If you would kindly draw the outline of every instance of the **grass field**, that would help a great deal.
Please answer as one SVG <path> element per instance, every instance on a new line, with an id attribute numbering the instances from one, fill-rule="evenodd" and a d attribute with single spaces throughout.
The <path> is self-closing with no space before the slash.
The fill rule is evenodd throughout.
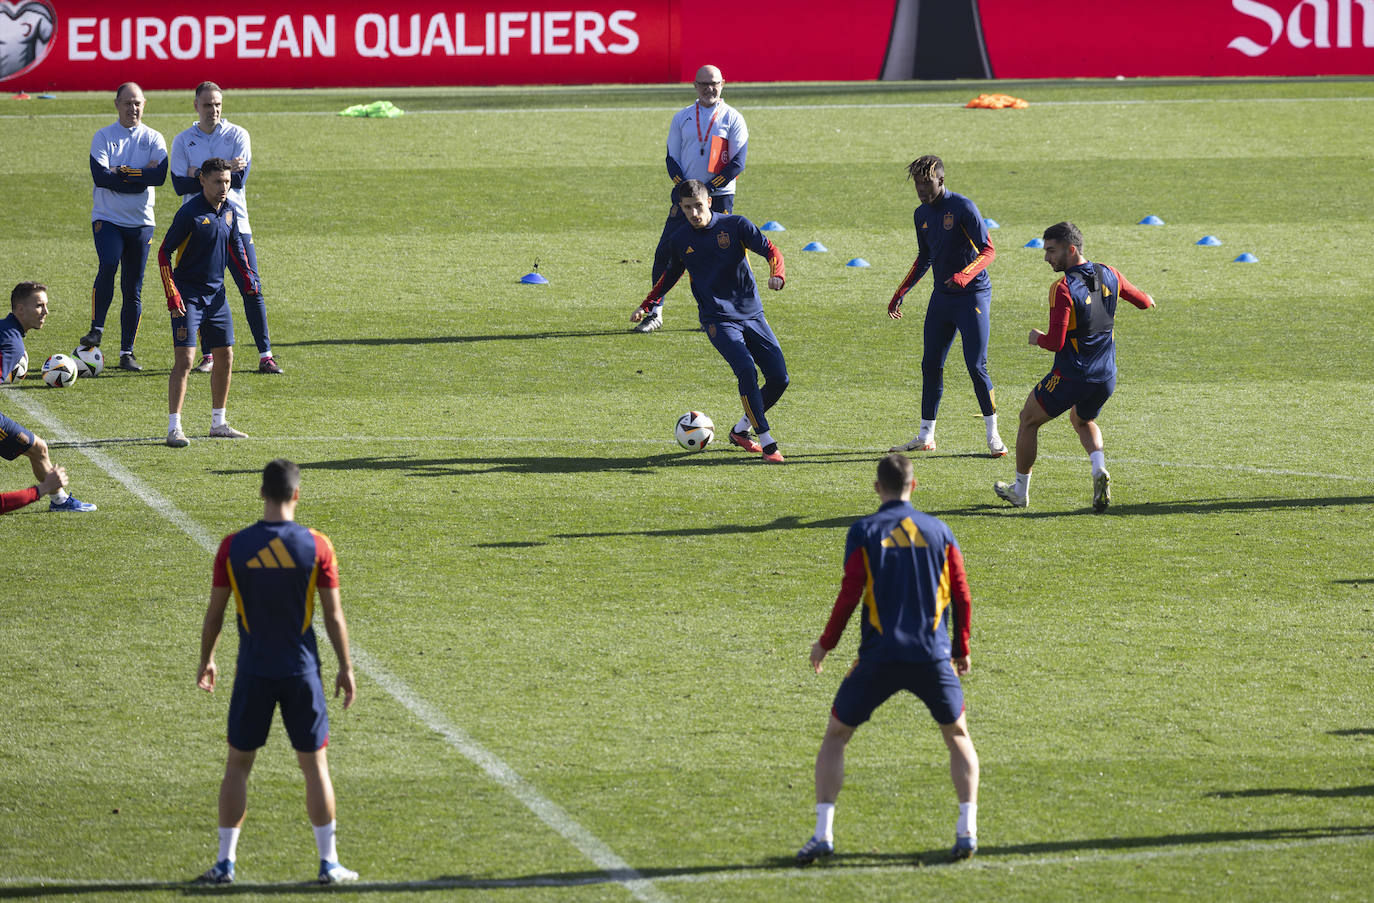
<path id="1" fill-rule="evenodd" d="M 47 438 L 95 515 L 56 517 L 37 505 L 0 521 L 0 897 L 157 900 L 202 893 L 184 882 L 211 864 L 227 695 L 195 690 L 197 643 L 217 539 L 259 517 L 258 471 L 279 454 L 304 466 L 302 520 L 334 538 L 360 671 L 358 704 L 330 711 L 342 855 L 371 899 L 627 900 L 936 899 L 1366 900 L 1374 883 L 1373 450 L 1367 438 L 1374 387 L 1374 303 L 1365 251 L 1374 241 L 1374 79 L 727 86 L 726 97 L 748 117 L 752 145 L 735 212 L 780 223 L 789 283 L 764 299 L 794 381 L 771 417 L 789 463 L 771 468 L 728 446 L 689 456 L 672 442 L 676 416 L 700 408 L 724 428 L 739 415 L 733 377 L 700 333 L 685 289 L 670 298 L 663 331 L 631 335 L 626 317 L 642 298 L 669 191 L 661 160 L 668 117 L 691 98 L 685 87 L 227 94 L 225 117 L 251 129 L 256 160 L 248 196 L 282 378 L 257 376 L 243 313 L 230 417 L 251 441 L 208 441 L 208 378 L 194 375 L 185 410 L 190 449 L 163 448 L 169 343 L 154 263 L 145 281 L 140 376 L 116 372 L 57 393 L 34 379 L 0 395 L 0 409 Z M 1024 395 L 1050 364 L 1025 336 L 1045 324 L 1050 270 L 1025 243 L 1062 218 L 1082 226 L 1089 257 L 1111 263 L 1161 302 L 1157 312 L 1125 308 L 1118 318 L 1119 389 L 1102 416 L 1115 504 L 1093 517 L 1087 463 L 1067 422 L 1044 428 L 1029 511 L 1008 510 L 990 490 L 1013 466 L 985 458 L 978 412 L 956 349 L 947 371 L 937 453 L 918 458 L 916 505 L 949 521 L 964 550 L 975 602 L 968 718 L 983 764 L 978 857 L 945 866 L 956 811 L 939 734 L 915 701 L 892 701 L 854 739 L 836 821 L 838 855 L 811 870 L 790 863 L 813 826 L 811 769 L 830 701 L 858 637 L 854 624 L 819 678 L 805 660 L 835 597 L 846 525 L 871 510 L 874 461 L 917 427 L 922 283 L 895 324 L 884 306 L 914 257 L 907 161 L 929 151 L 945 157 L 948 183 L 997 221 L 991 366 L 1009 445 Z M 104 94 L 0 104 L 0 277 L 48 282 L 53 314 L 27 341 L 31 360 L 70 350 L 87 328 L 93 267 L 87 147 L 114 110 Z M 279 725 L 255 768 L 234 893 L 283 901 L 313 894 L 314 854 L 299 774 Z M 193 121 L 190 92 L 150 92 L 146 122 L 170 138 Z M 385 97 L 410 112 L 390 122 L 338 118 L 340 108 Z M 1000 89 L 1031 100 L 1027 111 L 965 111 L 967 98 Z M 158 192 L 158 242 L 176 207 L 170 188 Z M 25 486 L 28 467 L 9 464 L 0 486 Z M 228 678 L 236 642 L 229 625 L 219 659 Z M 536 260 L 549 286 L 519 285 Z"/>

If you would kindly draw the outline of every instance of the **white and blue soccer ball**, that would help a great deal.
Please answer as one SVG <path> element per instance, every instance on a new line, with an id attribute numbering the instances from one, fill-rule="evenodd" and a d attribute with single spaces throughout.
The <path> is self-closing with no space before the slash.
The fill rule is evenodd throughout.
<path id="1" fill-rule="evenodd" d="M 105 365 L 103 354 L 99 347 L 78 347 L 71 356 L 75 361 L 79 377 L 90 377 L 99 376 L 103 370 Z"/>
<path id="2" fill-rule="evenodd" d="M 681 416 L 676 423 L 675 434 L 678 443 L 685 449 L 692 451 L 699 451 L 705 448 L 714 437 L 714 425 L 712 419 L 703 413 L 695 411 L 689 411 Z"/>
<path id="3" fill-rule="evenodd" d="M 21 356 L 13 369 L 7 374 L 0 374 L 0 382 L 7 383 L 17 382 L 23 379 L 27 373 L 29 364 L 29 360 L 26 351 Z"/>
<path id="4" fill-rule="evenodd" d="M 77 379 L 78 371 L 76 361 L 70 356 L 63 354 L 54 354 L 45 361 L 42 370 L 43 381 L 49 386 L 60 388 L 68 386 Z"/>

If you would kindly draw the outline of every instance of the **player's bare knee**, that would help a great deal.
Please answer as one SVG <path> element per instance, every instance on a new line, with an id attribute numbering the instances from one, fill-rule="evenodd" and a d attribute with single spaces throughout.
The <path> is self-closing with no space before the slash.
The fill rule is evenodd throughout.
<path id="1" fill-rule="evenodd" d="M 45 440 L 35 434 L 33 438 L 33 442 L 25 454 L 33 461 L 37 463 L 42 463 L 47 460 L 49 451 L 48 446 Z"/>

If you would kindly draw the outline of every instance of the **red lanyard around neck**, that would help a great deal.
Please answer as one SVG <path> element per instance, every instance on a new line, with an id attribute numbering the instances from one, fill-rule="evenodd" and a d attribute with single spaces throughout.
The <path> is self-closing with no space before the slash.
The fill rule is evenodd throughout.
<path id="1" fill-rule="evenodd" d="M 719 100 L 716 105 L 708 125 L 705 136 L 703 136 L 700 126 L 700 102 L 695 103 L 695 121 L 698 141 L 699 143 L 700 155 L 705 156 L 705 142 L 710 137 L 712 128 L 719 113 Z"/>

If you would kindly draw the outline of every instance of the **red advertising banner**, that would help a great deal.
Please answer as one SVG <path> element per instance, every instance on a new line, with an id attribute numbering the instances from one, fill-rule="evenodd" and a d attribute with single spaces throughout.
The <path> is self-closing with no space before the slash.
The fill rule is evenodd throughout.
<path id="1" fill-rule="evenodd" d="M 1374 0 L 1101 0 L 1067 10 L 1025 0 L 867 0 L 842 5 L 826 0 L 756 0 L 727 9 L 701 0 L 584 0 L 558 7 L 541 0 L 392 0 L 384 5 L 367 0 L 305 0 L 289 4 L 244 0 L 218 14 L 170 0 L 150 0 L 134 6 L 87 0 L 0 0 L 0 86 L 14 91 L 107 89 L 132 79 L 148 89 L 185 88 L 207 78 L 235 88 L 689 82 L 700 63 L 718 64 L 730 81 L 850 80 L 971 77 L 1021 78 L 1143 76 L 1374 74 Z"/>

